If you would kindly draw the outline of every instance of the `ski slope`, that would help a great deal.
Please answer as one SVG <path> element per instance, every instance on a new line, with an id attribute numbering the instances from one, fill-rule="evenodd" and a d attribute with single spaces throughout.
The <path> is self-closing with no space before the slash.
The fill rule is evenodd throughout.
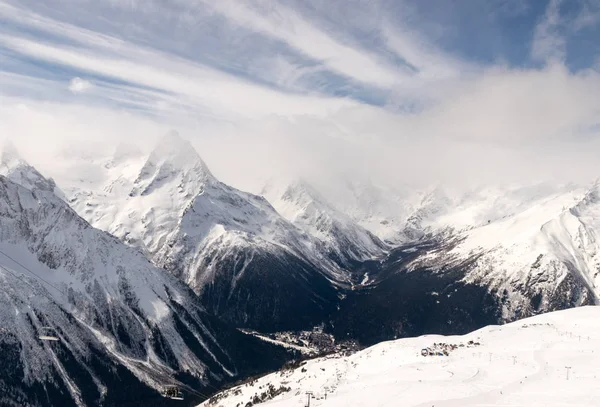
<path id="1" fill-rule="evenodd" d="M 337 407 L 367 406 L 440 407 L 497 406 L 591 407 L 600 405 L 600 307 L 581 307 L 526 319 L 503 326 L 490 326 L 464 336 L 425 336 L 382 343 L 348 357 L 332 356 L 309 361 L 297 369 L 278 372 L 225 392 L 203 403 L 202 407 L 227 407 L 244 406 L 256 396 L 266 401 L 254 404 L 272 407 L 305 406 L 308 392 L 314 393 L 310 406 Z M 448 356 L 421 356 L 422 348 L 434 349 L 434 343 L 445 345 L 437 347 L 438 351 L 447 350 Z M 269 385 L 281 394 L 269 400 Z"/>

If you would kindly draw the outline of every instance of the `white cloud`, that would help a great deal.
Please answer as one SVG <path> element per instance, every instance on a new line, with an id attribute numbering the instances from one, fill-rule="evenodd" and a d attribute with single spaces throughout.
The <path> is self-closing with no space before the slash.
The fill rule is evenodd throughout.
<path id="1" fill-rule="evenodd" d="M 435 133 L 456 139 L 492 141 L 498 143 L 521 143 L 531 140 L 574 139 L 582 128 L 588 128 L 600 122 L 600 101 L 595 96 L 600 90 L 600 72 L 594 71 L 574 74 L 561 64 L 554 64 L 541 69 L 524 70 L 494 69 L 487 72 L 481 77 L 467 83 L 454 95 L 450 95 L 448 100 L 423 115 L 432 123 L 439 123 L 440 128 L 435 129 Z"/>
<path id="2" fill-rule="evenodd" d="M 596 26 L 600 20 L 600 1 L 596 0 L 574 0 L 567 2 L 563 0 L 550 0 L 543 17 L 538 23 L 535 28 L 534 35 L 531 47 L 531 55 L 535 60 L 548 63 L 564 63 L 567 55 L 567 47 L 570 36 L 588 28 Z M 560 11 L 563 6 L 569 6 L 578 11 L 576 15 L 568 15 Z M 586 52 L 582 50 L 578 52 Z"/>
<path id="3" fill-rule="evenodd" d="M 395 185 L 402 183 L 479 183 L 548 180 L 587 182 L 600 176 L 600 164 L 596 157 L 600 144 L 600 103 L 594 95 L 600 94 L 600 73 L 593 71 L 574 75 L 558 64 L 539 70 L 493 69 L 467 81 L 462 81 L 434 107 L 413 115 L 399 116 L 374 107 L 356 105 L 343 108 L 326 116 L 305 114 L 286 117 L 276 115 L 234 120 L 195 121 L 190 118 L 154 119 L 113 109 L 63 104 L 37 103 L 10 100 L 0 112 L 0 134 L 10 134 L 30 147 L 43 144 L 24 140 L 74 140 L 96 140 L 110 151 L 119 140 L 137 141 L 148 147 L 162 134 L 175 127 L 183 136 L 192 140 L 215 174 L 227 182 L 246 189 L 276 173 L 301 174 L 310 179 L 339 181 L 341 177 L 369 176 L 381 183 Z M 21 103 L 27 103 L 29 110 L 18 112 L 14 107 Z M 49 154 L 44 147 L 37 155 L 40 162 Z M 53 176 L 51 161 L 43 169 Z"/>
<path id="4" fill-rule="evenodd" d="M 597 25 L 600 21 L 600 1 L 596 0 L 584 0 L 580 12 L 573 22 L 573 26 L 575 30 L 580 30 Z"/>
<path id="5" fill-rule="evenodd" d="M 226 34 L 221 33 L 224 37 L 231 36 L 232 44 L 240 40 L 235 32 L 237 26 L 263 34 L 270 40 L 281 41 L 302 56 L 314 59 L 320 63 L 320 69 L 337 73 L 372 86 L 387 87 L 409 80 L 414 74 L 408 70 L 391 64 L 371 50 L 358 47 L 347 38 L 341 38 L 314 25 L 295 10 L 273 1 L 267 11 L 253 7 L 251 2 L 222 1 L 218 2 L 209 1 L 165 3 L 150 0 L 146 2 L 115 2 L 110 5 L 126 11 L 135 10 L 141 18 L 147 17 L 149 21 L 161 20 L 167 16 L 178 25 L 174 28 L 187 30 L 191 37 L 195 34 L 193 26 L 212 18 L 215 13 L 223 17 L 228 23 L 233 25 Z M 9 18 L 22 24 L 31 25 L 54 34 L 58 34 L 86 45 L 112 51 L 119 51 L 122 46 L 128 46 L 122 40 L 83 29 L 70 24 L 53 20 L 7 4 L 0 4 L 4 15 Z M 266 56 L 282 66 L 284 71 L 279 72 L 269 69 L 276 83 L 283 83 L 287 81 L 291 65 L 296 65 L 296 71 L 306 70 L 306 66 L 280 52 Z M 153 44 L 152 25 L 145 26 L 139 21 L 135 21 L 135 33 L 147 44 Z M 179 39 L 183 48 L 190 47 L 194 42 L 189 38 Z"/>
<path id="6" fill-rule="evenodd" d="M 562 30 L 563 21 L 560 12 L 560 8 L 563 0 L 550 0 L 542 19 L 535 28 L 531 51 L 532 57 L 539 61 L 548 62 L 563 62 L 566 54 L 566 39 Z"/>
<path id="7" fill-rule="evenodd" d="M 542 69 L 516 69 L 500 66 L 484 69 L 439 50 L 417 32 L 385 22 L 376 28 L 390 51 L 416 68 L 413 72 L 388 65 L 375 50 L 366 51 L 353 45 L 351 39 L 320 28 L 296 11 L 277 5 L 265 16 L 243 3 L 213 2 L 226 20 L 283 42 L 304 55 L 322 61 L 322 65 L 307 67 L 271 50 L 264 55 L 264 77 L 306 93 L 296 94 L 259 84 L 192 59 L 180 57 L 167 50 L 152 48 L 152 38 L 142 36 L 144 45 L 84 29 L 80 26 L 5 7 L 2 15 L 24 25 L 54 36 L 33 37 L 7 29 L 0 34 L 0 44 L 16 53 L 77 71 L 82 78 L 94 77 L 93 87 L 83 85 L 86 81 L 79 78 L 73 88 L 86 91 L 84 97 L 73 96 L 63 81 L 0 72 L 1 90 L 7 94 L 0 108 L 0 134 L 10 134 L 27 149 L 47 144 L 25 140 L 49 140 L 70 143 L 74 140 L 96 141 L 110 151 L 118 141 L 135 139 L 147 145 L 173 127 L 194 142 L 217 176 L 242 188 L 251 184 L 251 177 L 265 178 L 277 172 L 299 173 L 315 178 L 366 174 L 389 185 L 406 182 L 485 182 L 534 178 L 568 179 L 577 181 L 600 176 L 600 165 L 593 152 L 598 151 L 600 107 L 600 74 L 595 70 L 574 74 L 564 67 L 564 41 L 559 1 L 553 1 L 537 27 L 532 52 L 546 67 Z M 364 83 L 393 89 L 397 97 L 428 100 L 417 113 L 398 115 L 348 99 L 318 95 L 295 86 L 303 75 L 321 71 L 338 73 Z M 45 147 L 31 153 L 51 176 L 54 164 Z M 195 3 L 182 1 L 176 3 L 193 19 Z M 160 17 L 162 2 L 152 4 L 152 15 Z M 133 1 L 127 6 L 137 10 L 145 4 Z M 16 109 L 19 104 L 28 106 L 27 110 Z"/>
<path id="8" fill-rule="evenodd" d="M 373 53 L 363 49 L 357 49 L 336 39 L 331 35 L 312 25 L 299 14 L 293 10 L 280 4 L 273 3 L 268 13 L 262 13 L 238 1 L 225 0 L 216 2 L 209 2 L 217 11 L 236 23 L 267 34 L 284 42 L 306 55 L 320 61 L 334 71 L 360 81 L 382 87 L 391 86 L 410 77 L 409 73 L 399 68 L 394 67 L 380 59 Z"/>
<path id="9" fill-rule="evenodd" d="M 87 91 L 92 87 L 92 83 L 88 81 L 78 77 L 74 77 L 70 82 L 68 88 L 71 92 L 76 93 L 82 93 Z"/>
<path id="10" fill-rule="evenodd" d="M 97 76 L 101 76 L 162 92 L 166 100 L 175 95 L 181 104 L 204 113 L 222 117 L 241 116 L 255 117 L 267 114 L 326 114 L 330 111 L 354 103 L 348 100 L 330 97 L 294 95 L 280 92 L 214 69 L 200 63 L 168 53 L 57 21 L 7 5 L 1 5 L 5 16 L 21 24 L 30 26 L 54 35 L 59 35 L 68 41 L 56 42 L 40 37 L 32 38 L 25 34 L 14 32 L 0 33 L 0 44 L 17 53 L 49 63 L 62 65 Z M 157 105 L 164 104 L 164 100 L 156 100 Z"/>
<path id="11" fill-rule="evenodd" d="M 100 50 L 89 51 L 66 46 L 51 45 L 36 41 L 12 37 L 0 34 L 0 43 L 7 48 L 31 57 L 68 66 L 97 75 L 101 75 L 141 86 L 152 88 L 179 95 L 200 110 L 210 109 L 223 116 L 239 115 L 256 116 L 275 113 L 282 114 L 302 113 L 323 114 L 352 102 L 340 99 L 283 94 L 210 69 L 187 60 L 167 55 L 161 52 L 149 50 L 124 43 L 119 47 L 120 55 L 115 56 Z"/>

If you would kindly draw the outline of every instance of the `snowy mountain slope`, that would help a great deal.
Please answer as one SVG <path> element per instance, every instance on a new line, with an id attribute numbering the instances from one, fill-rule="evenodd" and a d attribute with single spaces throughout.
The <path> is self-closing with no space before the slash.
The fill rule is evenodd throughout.
<path id="1" fill-rule="evenodd" d="M 100 158 L 89 164 L 99 175 L 95 183 L 88 185 L 84 183 L 75 186 L 71 183 L 69 203 L 78 213 L 96 227 L 106 231 L 131 245 L 140 249 L 151 258 L 163 245 L 167 237 L 175 228 L 184 210 L 194 197 L 200 192 L 203 184 L 214 180 L 211 173 L 190 144 L 173 133 L 163 138 L 149 156 L 144 155 L 137 149 L 123 145 L 118 146 L 113 156 L 109 158 Z M 75 172 L 81 163 L 76 163 Z"/>
<path id="2" fill-rule="evenodd" d="M 432 190 L 425 193 L 419 204 L 407 219 L 402 231 L 401 236 L 402 241 L 411 241 L 420 239 L 432 231 L 431 222 L 437 220 L 445 214 L 454 209 L 455 203 L 441 187 L 437 187 Z M 451 222 L 443 223 L 442 221 L 435 229 L 451 228 L 455 225 Z"/>
<path id="3" fill-rule="evenodd" d="M 312 187 L 303 181 L 297 181 L 283 183 L 269 182 L 261 192 L 280 214 L 297 226 L 320 241 L 330 256 L 343 267 L 350 268 L 355 263 L 382 256 L 388 247 L 377 237 L 356 223 L 346 215 L 333 207 Z"/>
<path id="4" fill-rule="evenodd" d="M 464 236 L 464 241 L 451 251 L 450 255 L 464 256 L 465 253 L 481 252 L 482 255 L 470 278 L 492 284 L 507 283 L 526 296 L 522 300 L 535 299 L 532 304 L 534 309 L 541 310 L 551 309 L 555 293 L 569 299 L 572 305 L 597 301 L 597 268 L 593 261 L 597 248 L 595 237 L 597 222 L 600 216 L 600 212 L 593 198 L 596 186 L 581 199 L 585 192 L 579 189 L 553 195 L 513 216 L 467 232 Z M 506 310 L 509 316 L 520 314 L 522 303 L 513 301 L 510 309 Z"/>
<path id="5" fill-rule="evenodd" d="M 305 405 L 308 392 L 312 392 L 311 406 L 336 407 L 401 405 L 408 407 L 460 407 L 490 405 L 530 406 L 537 405 L 551 407 L 570 405 L 596 407 L 600 392 L 597 367 L 600 362 L 600 354 L 596 351 L 600 345 L 600 307 L 583 307 L 544 315 L 501 326 L 490 326 L 463 336 L 446 336 L 431 335 L 382 343 L 350 356 L 335 355 L 309 361 L 296 369 L 280 371 L 226 391 L 201 404 L 202 407 L 257 406 L 286 406 Z M 425 349 L 427 356 L 421 355 Z"/>
<path id="6" fill-rule="evenodd" d="M 214 182 L 206 185 L 185 211 L 177 227 L 155 257 L 156 263 L 177 275 L 198 293 L 208 309 L 241 327 L 248 327 L 266 330 L 295 329 L 316 324 L 333 311 L 338 295 L 334 281 L 343 279 L 335 264 L 321 253 L 317 242 L 280 216 L 264 198 L 237 190 L 219 182 Z"/>
<path id="7" fill-rule="evenodd" d="M 194 289 L 208 310 L 238 326 L 263 331 L 305 329 L 329 321 L 336 336 L 360 338 L 364 343 L 427 332 L 463 332 L 480 326 L 546 311 L 595 302 L 596 262 L 595 212 L 590 205 L 574 210 L 586 191 L 574 185 L 512 185 L 462 190 L 439 186 L 433 188 L 383 187 L 357 180 L 317 193 L 310 186 L 299 184 L 265 191 L 279 213 L 264 199 L 218 182 L 188 142 L 170 134 L 148 155 L 130 147 L 122 147 L 108 159 L 80 158 L 82 171 L 69 171 L 76 182 L 68 183 L 69 203 L 89 222 L 143 251 L 156 265 L 166 268 Z M 384 259 L 374 259 L 380 243 L 364 229 L 403 246 Z"/>
<path id="8" fill-rule="evenodd" d="M 464 190 L 440 189 L 441 199 L 450 203 L 440 206 L 444 209 L 437 212 L 437 216 L 428 216 L 424 225 L 430 231 L 434 232 L 443 228 L 451 228 L 458 232 L 479 227 L 508 218 L 512 217 L 538 206 L 542 207 L 545 202 L 560 196 L 577 196 L 583 194 L 586 187 L 573 184 L 540 183 L 528 185 L 509 185 L 487 186 Z M 544 212 L 540 212 L 544 216 L 548 215 Z"/>
<path id="9" fill-rule="evenodd" d="M 333 310 L 338 297 L 338 285 L 345 285 L 349 277 L 328 255 L 321 242 L 295 226 L 277 213 L 264 198 L 229 187 L 216 179 L 190 144 L 174 133 L 162 139 L 148 157 L 131 148 L 123 148 L 110 159 L 94 163 L 100 174 L 91 184 L 79 183 L 68 189 L 71 193 L 69 202 L 76 211 L 93 225 L 140 249 L 158 266 L 165 267 L 184 281 L 198 293 L 206 307 L 241 327 L 272 329 L 310 328 Z M 257 294 L 260 287 L 267 288 Z"/>
<path id="10" fill-rule="evenodd" d="M 369 272 L 367 291 L 349 295 L 349 300 L 359 297 L 362 305 L 354 304 L 353 308 L 380 309 L 379 314 L 400 314 L 386 305 L 386 301 L 399 306 L 402 301 L 394 299 L 393 286 L 396 293 L 403 292 L 407 284 L 421 284 L 425 291 L 436 291 L 428 285 L 438 286 L 440 279 L 453 286 L 459 283 L 458 292 L 468 286 L 483 288 L 488 294 L 481 293 L 499 309 L 502 320 L 512 320 L 542 312 L 585 304 L 592 304 L 598 302 L 598 250 L 597 237 L 600 213 L 596 207 L 597 185 L 591 190 L 574 184 L 562 185 L 544 183 L 533 185 L 519 185 L 477 188 L 466 192 L 438 187 L 425 195 L 405 224 L 401 240 L 408 239 L 408 246 L 415 239 L 433 240 L 431 247 L 415 247 L 419 254 L 408 260 L 404 254 L 398 264 L 388 260 Z M 480 322 L 493 322 L 494 315 L 490 314 Z M 430 304 L 424 293 L 417 302 Z M 422 278 L 407 275 L 411 271 L 419 271 Z M 430 280 L 432 274 L 440 278 Z"/>
<path id="11" fill-rule="evenodd" d="M 2 353 L 0 368 L 0 404 L 41 406 L 68 405 L 138 405 L 142 402 L 158 405 L 169 405 L 156 391 L 168 384 L 190 385 L 205 394 L 236 378 L 275 367 L 288 358 L 285 354 L 232 329 L 206 313 L 191 290 L 170 274 L 151 265 L 143 255 L 109 235 L 93 228 L 52 192 L 34 185 L 21 186 L 0 175 L 0 278 L 3 288 L 0 295 L 0 346 Z M 49 343 L 37 339 L 44 325 L 51 327 L 61 340 Z M 21 179 L 32 180 L 40 173 L 32 171 Z M 200 393 L 191 393 L 191 399 L 198 399 Z M 273 358 L 266 358 L 263 352 L 269 352 Z"/>
<path id="12" fill-rule="evenodd" d="M 506 322 L 540 313 L 583 305 L 598 303 L 598 245 L 596 237 L 600 211 L 597 206 L 598 186 L 587 192 L 583 189 L 567 187 L 562 191 L 558 188 L 522 190 L 485 200 L 475 198 L 481 205 L 456 206 L 453 225 L 471 225 L 460 230 L 452 229 L 416 243 L 410 243 L 393 250 L 385 260 L 364 267 L 365 278 L 363 284 L 346 295 L 332 321 L 331 332 L 339 338 L 352 337 L 367 345 L 383 340 L 429 333 L 461 333 L 489 324 Z M 492 217 L 489 208 L 503 208 L 503 216 Z M 495 196 L 488 189 L 483 196 Z M 532 199 L 524 200 L 521 193 Z"/>
<path id="13" fill-rule="evenodd" d="M 413 260 L 403 266 L 410 271 L 428 269 L 440 275 L 462 263 L 468 262 L 469 267 L 463 269 L 461 281 L 467 284 L 483 287 L 495 295 L 500 302 L 503 320 L 511 320 L 543 312 L 574 306 L 597 303 L 598 299 L 598 276 L 596 229 L 600 215 L 595 198 L 597 186 L 586 194 L 584 190 L 577 188 L 541 195 L 538 199 L 520 204 L 518 210 L 510 214 L 442 237 L 439 244 L 422 252 Z"/>
<path id="14" fill-rule="evenodd" d="M 600 260 L 599 255 L 600 243 L 598 237 L 600 230 L 600 184 L 596 183 L 586 194 L 582 200 L 568 210 L 563 212 L 559 218 L 545 224 L 542 229 L 549 245 L 553 248 L 556 255 L 567 267 L 572 273 L 576 274 L 579 279 L 583 281 L 589 290 L 594 293 L 594 299 L 597 303 L 600 292 Z"/>

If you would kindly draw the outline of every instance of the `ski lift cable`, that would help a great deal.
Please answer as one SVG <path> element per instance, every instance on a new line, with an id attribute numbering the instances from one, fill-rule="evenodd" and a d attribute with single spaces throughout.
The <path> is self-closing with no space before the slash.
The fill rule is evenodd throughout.
<path id="1" fill-rule="evenodd" d="M 13 258 L 2 251 L 0 249 L 0 254 L 1 254 L 12 261 L 31 274 L 35 277 L 44 282 L 49 286 L 53 288 L 63 295 L 67 295 L 67 293 L 48 281 L 38 275 L 22 264 Z"/>
<path id="2" fill-rule="evenodd" d="M 207 382 L 206 384 L 205 382 L 205 386 L 210 388 L 214 390 L 214 391 L 218 393 L 224 390 L 222 388 L 220 389 L 214 386 Z"/>
<path id="3" fill-rule="evenodd" d="M 16 278 L 18 280 L 23 282 L 28 285 L 32 288 L 35 289 L 35 288 L 29 281 L 22 279 L 23 274 L 17 274 L 9 269 L 5 267 L 2 267 L 2 270 L 10 274 Z"/>
<path id="4" fill-rule="evenodd" d="M 189 385 L 178 380 L 173 378 L 171 378 L 171 384 L 168 385 L 170 385 L 179 387 L 186 390 L 187 391 L 196 395 L 207 399 L 207 401 L 210 397 L 208 395 L 198 391 L 193 388 Z M 214 388 L 218 393 L 220 390 L 213 387 L 213 386 L 209 386 Z"/>
<path id="5" fill-rule="evenodd" d="M 55 331 L 51 328 L 50 334 L 47 330 L 50 327 L 43 326 L 38 329 L 42 332 L 38 335 L 39 339 L 45 340 L 56 341 L 61 340 L 55 335 Z M 23 282 L 35 290 L 36 288 L 28 281 L 21 278 L 25 274 L 20 274 L 18 275 L 12 271 L 5 267 L 2 267 L 2 269 L 13 276 L 18 280 Z"/>
<path id="6" fill-rule="evenodd" d="M 13 262 L 32 275 L 56 290 L 63 295 L 67 295 L 66 292 L 35 273 L 27 267 L 4 252 L 0 249 L 0 254 L 4 256 Z M 180 387 L 203 398 L 209 399 L 210 397 L 207 395 L 197 391 L 188 385 L 177 380 L 172 381 Z M 18 279 L 21 280 L 16 274 L 6 268 L 2 268 L 4 270 Z M 28 282 L 25 282 L 30 286 L 35 289 L 35 287 Z M 214 387 L 209 385 L 210 387 Z"/>
<path id="7" fill-rule="evenodd" d="M 207 398 L 208 399 L 209 397 L 205 394 L 203 394 L 199 392 L 194 391 L 190 386 L 175 379 L 172 379 L 173 383 L 179 384 L 182 388 L 186 388 L 190 391 L 197 394 Z M 215 391 L 216 393 L 220 393 L 225 389 L 221 388 L 218 388 L 207 382 L 208 383 L 204 383 L 204 386 L 208 387 Z"/>
<path id="8" fill-rule="evenodd" d="M 184 383 L 180 382 L 176 380 L 172 380 L 177 383 L 178 383 L 178 387 L 179 387 L 197 395 L 198 396 L 205 398 L 208 400 L 210 398 L 209 396 L 198 391 L 197 391 L 190 386 Z"/>

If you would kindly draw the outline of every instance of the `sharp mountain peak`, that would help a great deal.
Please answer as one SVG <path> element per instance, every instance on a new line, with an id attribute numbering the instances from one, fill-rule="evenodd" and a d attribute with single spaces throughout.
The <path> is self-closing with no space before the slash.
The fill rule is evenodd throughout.
<path id="1" fill-rule="evenodd" d="M 211 183 L 217 181 L 209 169 L 196 150 L 189 141 L 182 138 L 175 132 L 170 132 L 159 141 L 148 157 L 137 178 L 134 183 L 136 187 L 132 192 L 132 195 L 143 194 L 147 194 L 156 188 L 171 180 L 178 178 L 183 188 L 188 182 L 197 185 Z M 195 190 L 199 188 L 191 188 Z"/>
<path id="2" fill-rule="evenodd" d="M 52 192 L 62 199 L 65 199 L 64 193 L 57 188 L 55 181 L 51 178 L 46 178 L 34 167 L 29 164 L 21 155 L 13 142 L 9 140 L 5 140 L 0 147 L 0 174 L 13 182 L 31 190 L 37 189 Z"/>

